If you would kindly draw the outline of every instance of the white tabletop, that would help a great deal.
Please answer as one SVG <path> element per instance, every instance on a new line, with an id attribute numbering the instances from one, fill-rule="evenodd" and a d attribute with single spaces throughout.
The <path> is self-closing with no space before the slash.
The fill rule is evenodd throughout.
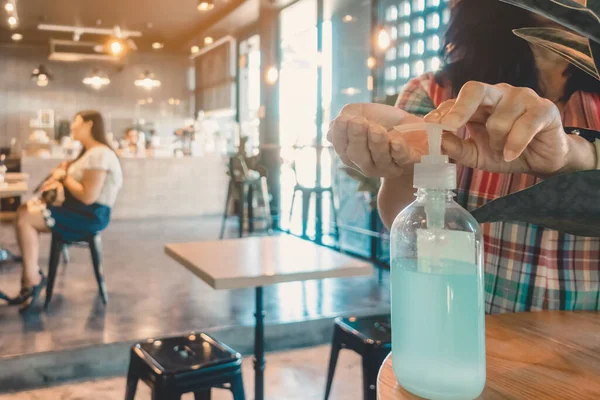
<path id="1" fill-rule="evenodd" d="M 6 173 L 5 176 L 5 181 L 10 183 L 11 182 L 15 183 L 13 182 L 27 181 L 29 178 L 29 174 L 25 173 Z"/>
<path id="2" fill-rule="evenodd" d="M 26 182 L 22 181 L 15 183 L 9 183 L 0 186 L 0 198 L 19 196 L 26 194 L 28 190 L 28 186 Z"/>
<path id="3" fill-rule="evenodd" d="M 229 240 L 171 244 L 165 246 L 166 253 L 215 289 L 229 289 L 264 286 L 278 283 L 340 277 L 347 277 L 372 274 L 372 268 L 370 264 L 302 239 L 287 235 L 269 237 L 257 237 Z"/>

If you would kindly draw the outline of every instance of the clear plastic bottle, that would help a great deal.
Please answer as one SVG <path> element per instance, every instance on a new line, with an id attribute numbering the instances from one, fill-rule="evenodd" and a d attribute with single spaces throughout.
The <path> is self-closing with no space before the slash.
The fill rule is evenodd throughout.
<path id="1" fill-rule="evenodd" d="M 397 216 L 391 230 L 391 301 L 393 370 L 400 384 L 411 393 L 430 399 L 473 399 L 480 395 L 484 388 L 486 375 L 483 282 L 483 243 L 481 230 L 473 217 L 453 200 L 456 183 L 456 167 L 448 162 L 447 157 L 440 155 L 441 127 L 429 124 L 406 128 L 406 130 L 428 130 L 430 154 L 423 157 L 422 163 L 415 165 L 415 186 L 418 190 L 416 200 Z"/>

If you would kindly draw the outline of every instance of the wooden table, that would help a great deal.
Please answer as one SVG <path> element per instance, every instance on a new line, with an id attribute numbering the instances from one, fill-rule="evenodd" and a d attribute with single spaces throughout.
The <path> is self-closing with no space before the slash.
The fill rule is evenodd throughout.
<path id="1" fill-rule="evenodd" d="M 486 317 L 487 376 L 486 387 L 479 399 L 545 399 L 600 399 L 600 312 L 567 312 L 549 311 L 527 313 L 505 314 Z M 378 379 L 378 400 L 421 399 L 404 390 L 398 383 L 393 373 L 390 354 L 381 368 Z"/>
<path id="2" fill-rule="evenodd" d="M 371 265 L 318 245 L 292 236 L 285 235 L 273 237 L 256 237 L 230 240 L 176 244 L 166 244 L 165 252 L 205 282 L 215 289 L 256 288 L 255 305 L 256 313 L 254 361 L 255 375 L 255 400 L 264 400 L 264 329 L 263 286 L 279 283 L 329 278 L 365 275 L 372 273 Z"/>

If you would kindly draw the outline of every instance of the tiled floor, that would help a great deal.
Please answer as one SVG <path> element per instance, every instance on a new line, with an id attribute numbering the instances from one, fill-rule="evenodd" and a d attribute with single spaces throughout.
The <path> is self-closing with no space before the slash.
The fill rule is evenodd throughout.
<path id="1" fill-rule="evenodd" d="M 329 353 L 329 346 L 319 346 L 314 348 L 277 353 L 267 354 L 266 386 L 266 399 L 271 400 L 319 400 L 323 398 Z M 51 388 L 5 395 L 0 395 L 0 400 L 118 400 L 124 398 L 125 378 L 115 378 L 111 379 L 72 384 Z M 330 400 L 357 400 L 362 399 L 362 374 L 360 356 L 350 351 L 342 351 L 339 358 L 331 396 Z M 251 359 L 244 359 L 243 374 L 247 398 L 252 400 L 254 372 Z M 150 392 L 144 384 L 139 383 L 136 400 L 150 400 Z M 232 398 L 229 392 L 217 390 L 213 392 L 213 400 L 228 400 Z M 193 395 L 189 394 L 181 398 L 185 400 L 193 400 Z"/>
<path id="2" fill-rule="evenodd" d="M 253 325 L 254 292 L 249 290 L 215 291 L 165 255 L 163 249 L 165 243 L 216 239 L 219 231 L 220 218 L 189 218 L 145 221 L 115 221 L 103 235 L 105 273 L 110 302 L 106 308 L 100 303 L 87 249 L 71 249 L 71 264 L 60 269 L 49 313 L 40 312 L 23 320 L 15 307 L 0 306 L 0 356 L 50 351 L 90 345 L 135 340 L 221 326 Z M 379 283 L 375 276 L 282 284 L 266 288 L 264 293 L 267 324 L 308 319 L 389 306 L 389 288 L 386 274 L 383 282 Z M 0 288 L 10 293 L 17 293 L 19 278 L 19 265 L 0 266 Z M 15 239 L 10 226 L 2 225 L 0 229 L 0 243 L 15 250 Z M 42 240 L 42 258 L 40 262 L 45 270 L 49 240 L 47 236 Z"/>

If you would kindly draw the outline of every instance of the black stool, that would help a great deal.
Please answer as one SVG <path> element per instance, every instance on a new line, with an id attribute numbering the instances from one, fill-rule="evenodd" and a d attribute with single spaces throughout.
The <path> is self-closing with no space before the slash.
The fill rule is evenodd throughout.
<path id="1" fill-rule="evenodd" d="M 234 400 L 245 400 L 245 396 L 241 372 L 241 355 L 222 343 L 203 333 L 192 333 L 186 336 L 152 340 L 136 344 L 132 348 L 127 380 L 125 400 L 133 400 L 139 378 L 151 387 L 153 400 L 179 400 L 184 393 L 193 392 L 196 400 L 211 400 L 211 388 L 228 388 L 232 392 Z"/>
<path id="2" fill-rule="evenodd" d="M 62 253 L 65 263 L 69 263 L 67 247 L 73 245 L 89 247 L 91 255 L 94 271 L 98 285 L 102 301 L 106 306 L 108 298 L 107 292 L 103 277 L 101 257 L 101 238 L 100 234 L 75 242 L 64 241 L 60 235 L 53 233 L 51 241 L 48 274 L 48 279 L 46 293 L 45 308 L 47 309 L 51 300 L 61 254 Z"/>
<path id="3" fill-rule="evenodd" d="M 351 349 L 362 356 L 363 378 L 363 400 L 376 400 L 376 387 L 378 372 L 386 357 L 391 350 L 391 331 L 389 314 L 367 317 L 336 318 L 334 322 L 334 331 L 328 373 L 325 396 L 325 400 L 329 397 L 338 356 L 341 348 Z"/>
<path id="4" fill-rule="evenodd" d="M 237 204 L 238 234 L 240 238 L 243 236 L 246 207 L 248 212 L 248 231 L 250 234 L 254 232 L 254 222 L 260 220 L 266 221 L 266 230 L 269 235 L 272 229 L 272 220 L 270 206 L 270 199 L 266 176 L 256 171 L 250 171 L 245 162 L 240 156 L 230 157 L 228 172 L 230 179 L 225 204 L 225 206 L 219 238 L 224 239 L 225 230 L 230 204 L 236 195 L 240 198 Z M 254 198 L 257 193 L 263 203 L 263 216 L 258 217 L 254 215 Z"/>

